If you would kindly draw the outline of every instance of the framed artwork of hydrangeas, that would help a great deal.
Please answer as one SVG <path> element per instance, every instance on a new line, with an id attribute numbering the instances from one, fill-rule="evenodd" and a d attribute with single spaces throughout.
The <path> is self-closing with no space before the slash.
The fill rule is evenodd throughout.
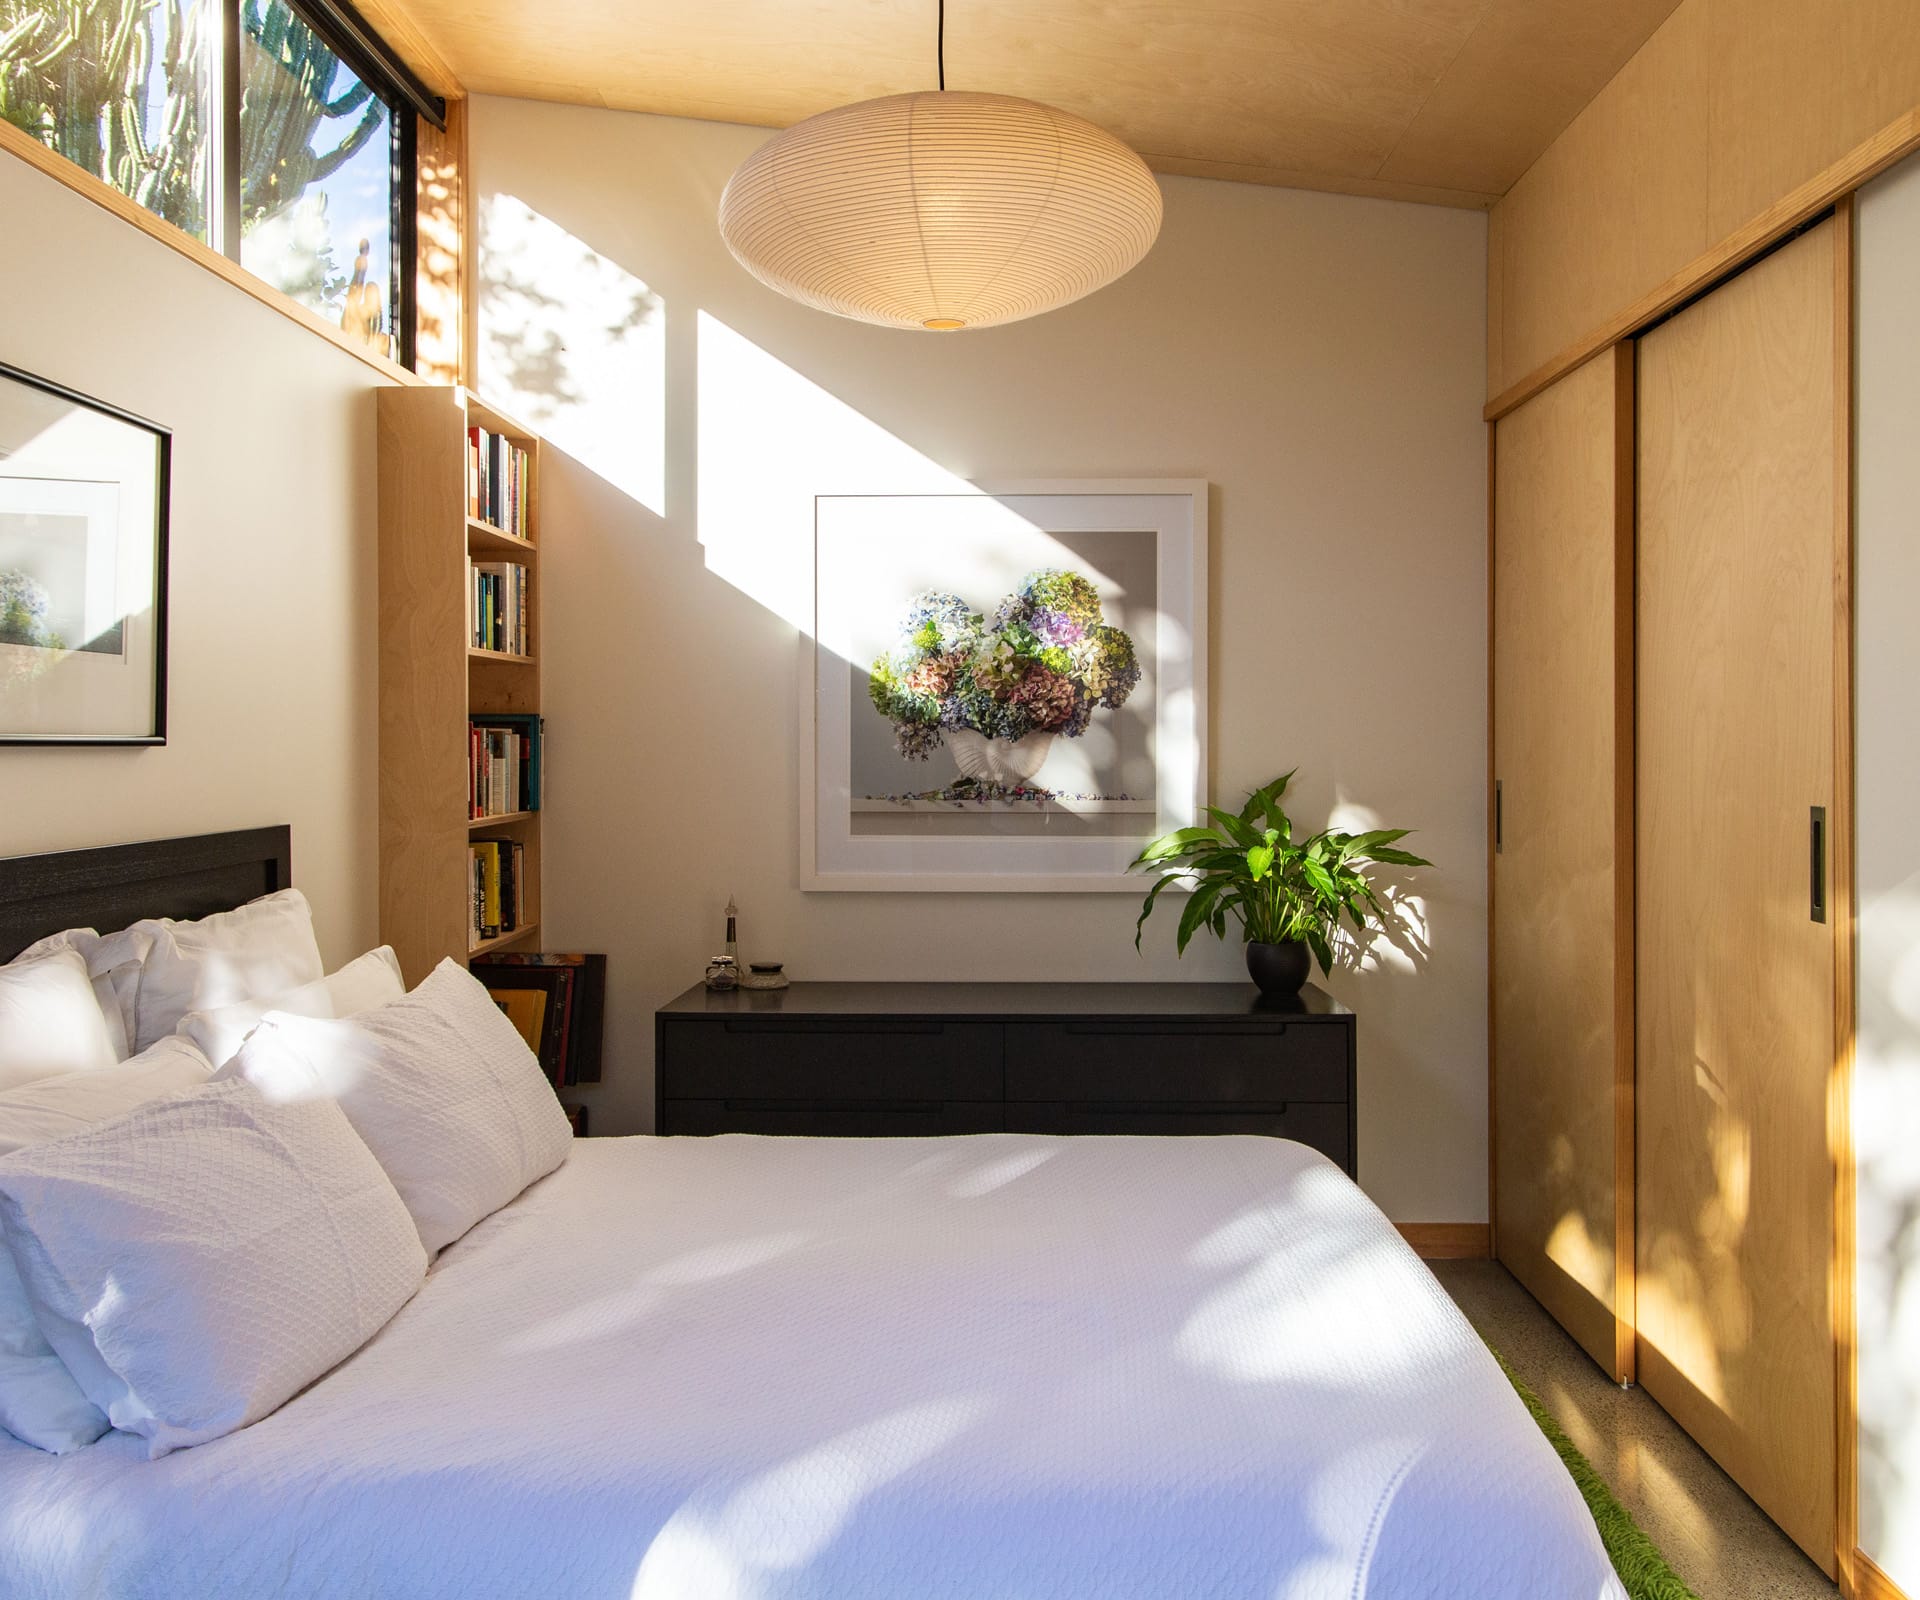
<path id="1" fill-rule="evenodd" d="M 802 675 L 802 887 L 820 889 L 935 891 L 1130 890 L 1123 871 L 1146 841 L 1197 819 L 1204 763 L 1206 484 L 1178 479 L 976 485 L 949 493 L 819 497 L 816 501 L 815 609 Z"/>

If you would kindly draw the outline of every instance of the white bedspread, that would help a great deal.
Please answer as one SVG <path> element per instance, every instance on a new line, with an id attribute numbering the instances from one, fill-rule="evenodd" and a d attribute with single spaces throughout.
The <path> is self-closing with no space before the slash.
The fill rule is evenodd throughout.
<path id="1" fill-rule="evenodd" d="M 0 1440 L 0 1594 L 12 1600 L 280 1600 L 541 1600 L 1617 1600 L 1622 1595 L 1574 1486 L 1467 1324 L 1377 1210 L 1333 1166 L 1300 1146 L 1265 1139 L 1059 1139 L 1006 1135 L 959 1140 L 641 1139 L 583 1141 L 565 1166 L 444 1254 L 421 1292 L 365 1350 L 274 1415 L 234 1436 L 152 1462 L 124 1435 L 61 1458 Z"/>

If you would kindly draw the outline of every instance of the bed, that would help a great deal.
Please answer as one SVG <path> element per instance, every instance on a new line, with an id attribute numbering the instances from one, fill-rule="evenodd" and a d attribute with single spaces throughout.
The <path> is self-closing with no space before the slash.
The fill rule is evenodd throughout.
<path id="1" fill-rule="evenodd" d="M 928 1140 L 624 1139 L 580 1140 L 565 1164 L 441 1253 L 421 1291 L 358 1353 L 260 1423 L 153 1462 L 124 1434 L 60 1457 L 0 1437 L 0 1593 L 20 1600 L 562 1596 L 604 1600 L 863 1600 L 867 1597 L 1210 1600 L 1470 1596 L 1475 1600 L 1617 1600 L 1622 1594 L 1576 1488 L 1461 1315 L 1379 1212 L 1325 1157 L 1280 1140 L 983 1136 Z"/>

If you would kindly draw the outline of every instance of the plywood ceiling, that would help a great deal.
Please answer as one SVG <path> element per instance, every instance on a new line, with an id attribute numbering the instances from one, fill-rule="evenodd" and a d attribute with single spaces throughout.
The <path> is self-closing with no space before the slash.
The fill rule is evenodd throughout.
<path id="1" fill-rule="evenodd" d="M 1088 117 L 1126 139 L 1160 172 L 1482 206 L 1501 195 L 1665 19 L 1679 0 L 947 0 L 947 85 L 1038 98 Z M 934 86 L 935 0 L 365 0 L 360 8 L 432 77 L 448 72 L 466 90 L 779 128 L 845 101 Z"/>

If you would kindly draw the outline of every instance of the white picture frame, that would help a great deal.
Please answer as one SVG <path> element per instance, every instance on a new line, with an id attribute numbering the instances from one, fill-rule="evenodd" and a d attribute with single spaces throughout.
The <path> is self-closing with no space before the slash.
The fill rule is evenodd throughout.
<path id="1" fill-rule="evenodd" d="M 1192 479 L 986 481 L 944 493 L 816 496 L 812 607 L 799 661 L 799 885 L 803 890 L 920 893 L 1141 892 L 1141 881 L 1124 870 L 1148 839 L 1197 821 L 1204 809 L 1208 681 L 1207 556 L 1209 485 Z M 1084 745 L 1055 744 L 1034 785 L 1047 799 L 958 805 L 939 784 L 958 781 L 957 760 L 943 743 L 923 764 L 901 756 L 904 793 L 874 793 L 875 739 L 897 739 L 883 712 L 864 704 L 872 646 L 896 621 L 903 596 L 934 587 L 988 617 L 1031 570 L 1083 570 L 1138 654 L 1141 677 L 1120 711 L 1094 710 Z M 1083 774 L 1072 795 L 1046 788 L 1055 769 Z"/>

